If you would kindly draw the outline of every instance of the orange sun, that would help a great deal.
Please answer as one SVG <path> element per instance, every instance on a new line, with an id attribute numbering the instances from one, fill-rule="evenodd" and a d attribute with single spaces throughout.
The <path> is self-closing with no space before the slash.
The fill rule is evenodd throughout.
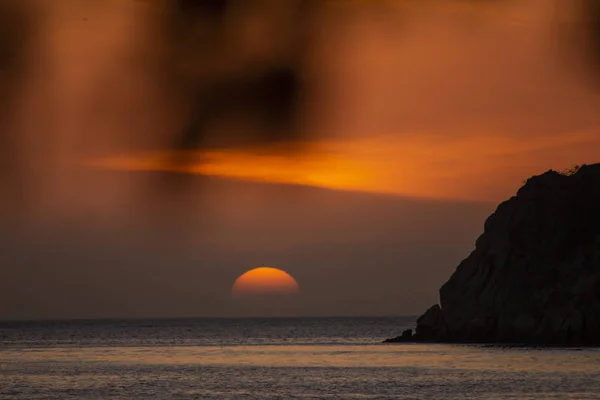
<path id="1" fill-rule="evenodd" d="M 232 288 L 232 296 L 235 298 L 257 295 L 270 295 L 291 294 L 298 293 L 300 290 L 296 280 L 290 275 L 284 271 L 279 269 L 267 267 L 259 267 L 246 272 L 237 278 Z"/>

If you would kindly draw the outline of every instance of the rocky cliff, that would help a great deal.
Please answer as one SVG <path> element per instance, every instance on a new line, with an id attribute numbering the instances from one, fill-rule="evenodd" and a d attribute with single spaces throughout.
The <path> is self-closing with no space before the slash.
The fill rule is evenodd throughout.
<path id="1" fill-rule="evenodd" d="M 530 178 L 515 196 L 501 204 L 485 223 L 484 232 L 477 240 L 475 249 L 460 265 L 440 290 L 440 304 L 432 307 L 418 319 L 416 333 L 411 340 L 452 342 L 521 343 L 552 345 L 600 345 L 600 164 L 584 166 L 568 174 L 552 171 Z"/>

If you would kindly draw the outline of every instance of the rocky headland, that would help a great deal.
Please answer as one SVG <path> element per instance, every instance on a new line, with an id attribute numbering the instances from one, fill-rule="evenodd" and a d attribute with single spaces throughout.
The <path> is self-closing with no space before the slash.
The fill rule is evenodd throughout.
<path id="1" fill-rule="evenodd" d="M 441 342 L 595 346 L 600 345 L 600 164 L 579 167 L 567 172 L 550 171 L 528 179 L 517 195 L 499 205 L 496 210 L 485 222 L 483 234 L 477 239 L 474 251 L 459 265 L 454 273 L 439 291 L 440 304 L 432 306 L 418 319 L 415 332 L 408 330 L 389 342 Z"/>

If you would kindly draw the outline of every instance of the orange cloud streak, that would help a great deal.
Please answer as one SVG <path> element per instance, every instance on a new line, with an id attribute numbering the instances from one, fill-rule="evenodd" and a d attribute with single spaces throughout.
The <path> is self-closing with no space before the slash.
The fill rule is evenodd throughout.
<path id="1" fill-rule="evenodd" d="M 309 146 L 299 146 L 297 151 L 285 151 L 273 146 L 264 148 L 199 151 L 185 154 L 186 162 L 172 162 L 179 159 L 169 152 L 111 157 L 85 162 L 89 166 L 127 171 L 162 171 L 223 177 L 263 182 L 306 185 L 341 190 L 349 190 L 433 198 L 446 198 L 497 201 L 512 195 L 526 178 L 549 169 L 563 169 L 575 164 L 598 162 L 596 149 L 600 148 L 600 136 L 595 132 L 584 132 L 577 134 L 567 134 L 545 137 L 517 138 L 498 135 L 479 135 L 445 136 L 428 134 L 376 136 L 352 140 L 325 140 Z"/>

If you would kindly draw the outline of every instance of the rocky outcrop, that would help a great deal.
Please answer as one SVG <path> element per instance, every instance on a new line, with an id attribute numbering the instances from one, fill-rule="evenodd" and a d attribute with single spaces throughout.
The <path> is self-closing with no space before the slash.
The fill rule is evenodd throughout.
<path id="1" fill-rule="evenodd" d="M 418 319 L 416 332 L 411 341 L 510 343 L 557 345 L 600 345 L 600 164 L 585 166 L 568 174 L 552 171 L 530 178 L 514 197 L 499 205 L 496 211 L 485 222 L 484 233 L 477 239 L 475 249 L 460 265 L 440 290 L 440 304 L 432 307 Z"/>
<path id="2" fill-rule="evenodd" d="M 406 342 L 410 342 L 414 341 L 413 338 L 413 330 L 411 329 L 405 329 L 400 336 L 384 340 L 384 343 L 393 343 Z"/>

